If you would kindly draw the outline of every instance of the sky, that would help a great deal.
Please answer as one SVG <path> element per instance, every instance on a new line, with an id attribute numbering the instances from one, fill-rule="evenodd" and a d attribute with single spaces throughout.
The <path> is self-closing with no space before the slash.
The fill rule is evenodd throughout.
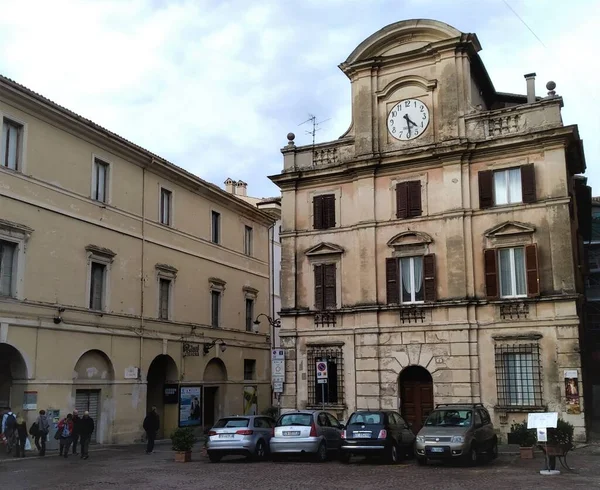
<path id="1" fill-rule="evenodd" d="M 594 195 L 600 195 L 600 105 L 597 86 L 600 80 L 600 65 L 592 53 L 600 43 L 600 10 L 596 0 L 396 0 L 52 0 L 0 0 L 0 73 L 211 182 L 221 186 L 227 177 L 248 182 L 248 195 L 263 197 L 278 195 L 280 191 L 266 176 L 281 172 L 283 160 L 280 150 L 287 142 L 286 133 L 295 132 L 297 145 L 311 144 L 310 124 L 301 125 L 313 113 L 322 123 L 316 137 L 317 143 L 337 139 L 350 127 L 350 82 L 338 67 L 361 41 L 387 24 L 410 18 L 429 18 L 443 21 L 462 31 L 476 33 L 483 48 L 480 53 L 497 91 L 525 93 L 524 73 L 537 72 L 537 96 L 546 96 L 545 82 L 555 80 L 557 93 L 564 97 L 563 123 L 578 124 L 586 154 L 588 183 L 592 185 Z"/>

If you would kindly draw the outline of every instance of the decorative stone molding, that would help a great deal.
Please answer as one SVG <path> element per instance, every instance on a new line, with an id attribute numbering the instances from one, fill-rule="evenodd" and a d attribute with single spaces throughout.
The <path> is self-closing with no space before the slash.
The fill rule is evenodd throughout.
<path id="1" fill-rule="evenodd" d="M 173 280 L 175 279 L 177 275 L 178 269 L 173 266 L 166 264 L 157 263 L 155 266 L 157 272 L 157 276 L 160 277 Z"/>
<path id="2" fill-rule="evenodd" d="M 428 92 L 433 91 L 437 85 L 437 79 L 429 80 L 416 75 L 408 75 L 394 80 L 381 90 L 377 92 L 377 98 L 385 100 L 389 98 L 393 93 L 402 87 L 409 85 L 416 85 Z"/>
<path id="3" fill-rule="evenodd" d="M 345 249 L 340 246 L 331 243 L 324 242 L 312 247 L 305 251 L 305 255 L 309 257 L 316 257 L 336 255 L 340 255 L 344 253 Z"/>
<path id="4" fill-rule="evenodd" d="M 107 265 L 111 265 L 117 253 L 108 248 L 98 246 L 93 244 L 90 244 L 85 247 L 87 254 L 89 264 L 92 261 L 101 263 Z"/>
<path id="5" fill-rule="evenodd" d="M 257 289 L 247 286 L 245 286 L 241 289 L 243 289 L 244 295 L 246 299 L 249 299 L 256 300 L 257 297 L 259 292 Z"/>
<path id="6" fill-rule="evenodd" d="M 484 234 L 487 248 L 492 248 L 498 246 L 524 245 L 533 243 L 533 235 L 535 232 L 536 228 L 532 225 L 515 221 L 507 221 L 487 230 Z"/>
<path id="7" fill-rule="evenodd" d="M 215 291 L 224 292 L 226 284 L 226 281 L 223 280 L 219 278 L 211 277 L 208 279 L 209 283 L 209 287 L 210 291 Z"/>
<path id="8" fill-rule="evenodd" d="M 429 244 L 433 242 L 433 240 L 431 236 L 423 232 L 409 230 L 399 233 L 390 239 L 386 244 L 390 247 L 394 247 L 394 248 L 406 246 L 421 245 Z"/>
<path id="9" fill-rule="evenodd" d="M 10 221 L 4 219 L 0 219 L 0 230 L 6 234 L 13 236 L 16 238 L 21 238 L 28 239 L 34 230 L 28 226 L 18 223 Z"/>

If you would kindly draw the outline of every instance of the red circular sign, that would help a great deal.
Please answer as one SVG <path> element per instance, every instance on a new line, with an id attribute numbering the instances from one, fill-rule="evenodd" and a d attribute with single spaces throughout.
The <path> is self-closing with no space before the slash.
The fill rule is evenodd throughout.
<path id="1" fill-rule="evenodd" d="M 320 371 L 326 371 L 327 367 L 325 363 L 323 362 L 319 362 L 317 365 L 317 369 Z"/>

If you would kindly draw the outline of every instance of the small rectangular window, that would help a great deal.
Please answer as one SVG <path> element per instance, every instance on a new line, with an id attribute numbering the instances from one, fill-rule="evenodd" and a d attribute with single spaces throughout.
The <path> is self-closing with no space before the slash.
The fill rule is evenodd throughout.
<path id="1" fill-rule="evenodd" d="M 221 296 L 221 292 L 212 290 L 211 293 L 211 324 L 213 328 L 220 328 L 220 318 Z"/>
<path id="2" fill-rule="evenodd" d="M 527 295 L 525 257 L 524 247 L 518 247 L 514 248 L 506 248 L 498 250 L 499 268 L 500 292 L 500 296 L 504 298 L 517 297 L 523 297 Z"/>
<path id="3" fill-rule="evenodd" d="M 159 278 L 159 318 L 163 320 L 169 320 L 170 316 L 170 302 L 171 284 L 171 280 L 162 278 Z"/>
<path id="4" fill-rule="evenodd" d="M 218 244 L 220 243 L 220 222 L 221 214 L 215 211 L 212 211 L 211 216 L 211 239 L 213 243 Z"/>
<path id="5" fill-rule="evenodd" d="M 252 255 L 253 241 L 253 228 L 248 226 L 245 226 L 244 243 L 244 253 L 247 255 Z"/>
<path id="6" fill-rule="evenodd" d="M 255 380 L 256 378 L 256 360 L 250 359 L 244 359 L 244 380 Z"/>
<path id="7" fill-rule="evenodd" d="M 251 332 L 253 331 L 254 304 L 254 299 L 246 298 L 245 304 L 246 310 L 246 322 L 245 320 L 246 326 L 246 331 Z"/>
<path id="8" fill-rule="evenodd" d="M 14 243 L 0 240 L 0 296 L 6 296 L 10 297 L 14 296 L 15 292 L 13 287 L 15 274 L 16 244 Z"/>
<path id="9" fill-rule="evenodd" d="M 94 159 L 94 168 L 92 198 L 97 201 L 106 203 L 108 200 L 108 189 L 109 167 L 110 165 L 98 159 Z"/>
<path id="10" fill-rule="evenodd" d="M 496 205 L 500 205 L 518 203 L 522 203 L 522 191 L 521 168 L 519 167 L 502 170 L 494 172 L 494 200 Z"/>
<path id="11" fill-rule="evenodd" d="M 325 229 L 335 227 L 335 194 L 328 194 L 326 195 L 318 195 L 313 198 L 313 229 Z"/>
<path id="12" fill-rule="evenodd" d="M 91 273 L 90 292 L 89 305 L 90 309 L 100 311 L 104 309 L 105 301 L 105 289 L 106 269 L 106 265 L 92 261 L 91 268 Z"/>
<path id="13" fill-rule="evenodd" d="M 172 210 L 172 192 L 166 189 L 161 188 L 160 201 L 160 223 L 166 225 L 172 225 L 172 218 L 171 214 Z"/>
<path id="14" fill-rule="evenodd" d="M 314 287 L 315 309 L 320 311 L 338 308 L 337 307 L 337 274 L 336 263 L 331 264 L 319 264 L 314 266 Z"/>
<path id="15" fill-rule="evenodd" d="M 0 164 L 4 167 L 14 170 L 20 170 L 20 163 L 22 140 L 23 126 L 7 118 L 3 118 L 2 131 L 2 138 L 0 152 Z"/>
<path id="16" fill-rule="evenodd" d="M 423 274 L 423 256 L 409 257 L 399 259 L 400 265 L 399 269 L 400 291 L 400 297 L 401 303 L 418 303 L 424 301 Z"/>

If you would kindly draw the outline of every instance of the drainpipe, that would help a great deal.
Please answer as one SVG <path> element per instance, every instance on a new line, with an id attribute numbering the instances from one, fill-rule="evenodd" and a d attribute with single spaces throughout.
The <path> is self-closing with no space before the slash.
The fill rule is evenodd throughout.
<path id="1" fill-rule="evenodd" d="M 142 169 L 142 229 L 141 258 L 141 267 L 140 290 L 141 294 L 140 307 L 140 337 L 139 360 L 139 380 L 141 381 L 142 377 L 141 375 L 143 360 L 143 342 L 145 325 L 144 318 L 144 297 L 145 275 L 145 183 L 146 169 L 144 166 Z M 152 158 L 151 164 L 155 161 Z"/>

